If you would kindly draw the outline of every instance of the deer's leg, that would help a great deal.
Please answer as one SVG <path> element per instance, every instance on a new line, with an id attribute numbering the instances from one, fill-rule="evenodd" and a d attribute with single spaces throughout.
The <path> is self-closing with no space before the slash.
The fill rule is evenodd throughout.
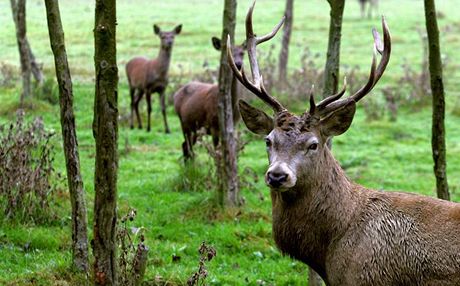
<path id="1" fill-rule="evenodd" d="M 134 111 L 135 93 L 135 89 L 130 87 L 130 96 L 131 100 L 130 105 L 130 128 L 133 129 L 134 127 L 133 123 L 134 119 Z"/>
<path id="2" fill-rule="evenodd" d="M 138 128 L 141 129 L 142 129 L 142 123 L 141 118 L 139 112 L 139 103 L 142 98 L 144 91 L 141 89 L 137 89 L 137 94 L 135 94 L 134 99 L 134 111 L 135 111 L 138 124 Z"/>
<path id="3" fill-rule="evenodd" d="M 211 134 L 213 141 L 214 148 L 216 149 L 218 145 L 219 141 L 219 133 L 217 128 L 212 128 L 211 130 Z"/>
<path id="4" fill-rule="evenodd" d="M 148 116 L 147 119 L 147 131 L 150 132 L 151 130 L 151 113 L 152 109 L 151 104 L 151 91 L 147 89 L 145 93 L 146 93 L 147 109 Z"/>
<path id="5" fill-rule="evenodd" d="M 161 109 L 164 122 L 165 132 L 166 133 L 170 133 L 170 130 L 167 121 L 166 111 L 165 94 L 163 89 L 160 93 L 160 99 Z"/>

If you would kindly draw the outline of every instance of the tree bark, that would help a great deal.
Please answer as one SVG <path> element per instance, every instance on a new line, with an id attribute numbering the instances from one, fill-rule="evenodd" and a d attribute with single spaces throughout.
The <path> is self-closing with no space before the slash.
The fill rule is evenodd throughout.
<path id="1" fill-rule="evenodd" d="M 308 286 L 320 286 L 324 284 L 322 284 L 322 280 L 321 278 L 313 269 L 309 267 L 308 284 Z"/>
<path id="2" fill-rule="evenodd" d="M 116 0 L 96 0 L 94 36 L 95 40 L 95 72 L 96 84 L 93 126 L 93 133 L 96 143 L 94 221 L 93 232 L 93 251 L 95 259 L 94 266 L 95 285 L 117 285 L 116 238 L 116 220 L 118 154 L 117 150 L 118 132 L 117 86 L 118 82 L 118 71 L 116 59 Z"/>
<path id="3" fill-rule="evenodd" d="M 285 86 L 287 79 L 287 70 L 288 62 L 289 46 L 292 28 L 293 16 L 293 0 L 286 0 L 285 16 L 285 20 L 283 28 L 283 33 L 282 42 L 279 59 L 279 74 L 278 81 L 280 85 Z"/>
<path id="4" fill-rule="evenodd" d="M 20 100 L 21 105 L 23 105 L 25 99 L 31 97 L 31 67 L 28 47 L 26 35 L 26 0 L 18 0 L 17 2 L 14 0 L 10 0 L 12 10 L 13 18 L 15 24 L 16 32 L 16 37 L 18 45 L 20 60 L 21 71 L 22 81 L 22 91 L 21 95 Z"/>
<path id="5" fill-rule="evenodd" d="M 45 0 L 50 43 L 54 56 L 57 82 L 59 86 L 60 112 L 63 143 L 68 183 L 72 212 L 72 241 L 73 267 L 79 271 L 87 273 L 89 269 L 88 252 L 87 219 L 84 187 L 80 169 L 80 163 L 74 113 L 73 110 L 73 99 L 72 82 L 67 59 L 64 37 L 59 8 L 58 0 Z"/>
<path id="6" fill-rule="evenodd" d="M 343 14 L 345 4 L 345 0 L 327 0 L 331 7 L 330 14 L 329 39 L 328 42 L 327 58 L 325 68 L 324 77 L 323 94 L 323 98 L 336 93 L 338 89 L 339 76 L 340 56 L 340 52 L 341 34 Z"/>
<path id="7" fill-rule="evenodd" d="M 448 186 L 446 171 L 446 153 L 444 120 L 445 116 L 445 97 L 442 73 L 442 65 L 439 38 L 439 32 L 436 15 L 436 9 L 434 0 L 424 0 L 426 25 L 429 47 L 429 64 L 430 78 L 432 93 L 432 106 L 433 110 L 432 117 L 432 152 L 434 163 L 434 172 L 436 179 L 437 196 L 442 199 L 449 200 L 450 196 Z"/>
<path id="8" fill-rule="evenodd" d="M 236 22 L 236 10 L 237 4 L 236 0 L 225 0 L 223 18 L 222 44 L 219 77 L 219 96 L 218 103 L 219 121 L 220 143 L 222 158 L 218 167 L 219 169 L 220 186 L 219 195 L 219 204 L 232 207 L 239 205 L 239 193 L 236 148 L 236 142 L 234 132 L 234 128 L 231 93 L 232 77 L 232 72 L 227 61 L 227 38 L 229 34 L 233 40 Z"/>
<path id="9" fill-rule="evenodd" d="M 34 54 L 33 53 L 27 38 L 26 37 L 25 41 L 28 50 L 30 63 L 31 68 L 31 72 L 34 77 L 36 82 L 40 85 L 43 83 L 44 77 L 42 69 L 42 67 L 37 61 Z"/>

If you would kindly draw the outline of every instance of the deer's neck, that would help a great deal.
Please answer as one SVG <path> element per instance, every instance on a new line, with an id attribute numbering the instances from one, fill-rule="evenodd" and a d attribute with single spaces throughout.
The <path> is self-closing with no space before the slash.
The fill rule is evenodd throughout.
<path id="1" fill-rule="evenodd" d="M 273 220 L 273 229 L 275 240 L 281 251 L 312 266 L 319 274 L 325 277 L 325 265 L 326 255 L 333 243 L 343 235 L 349 226 L 358 209 L 358 192 L 353 191 L 354 184 L 348 180 L 345 174 L 329 150 L 325 150 L 318 163 L 316 170 L 309 170 L 310 176 L 299 180 L 294 188 L 286 192 L 271 191 Z"/>
<path id="2" fill-rule="evenodd" d="M 171 58 L 172 51 L 172 47 L 168 49 L 161 47 L 157 58 L 158 66 L 158 73 L 160 77 L 167 77 L 167 74 L 169 69 Z"/>

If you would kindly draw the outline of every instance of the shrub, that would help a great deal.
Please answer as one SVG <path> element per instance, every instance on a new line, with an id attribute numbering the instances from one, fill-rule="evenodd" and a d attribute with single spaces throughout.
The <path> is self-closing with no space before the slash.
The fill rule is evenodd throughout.
<path id="1" fill-rule="evenodd" d="M 58 176 L 53 168 L 54 154 L 54 147 L 50 141 L 54 133 L 46 131 L 41 118 L 36 118 L 32 123 L 26 124 L 24 120 L 24 112 L 21 110 L 17 112 L 16 121 L 8 125 L 0 126 L 0 209 L 4 214 L 6 219 L 17 219 L 22 222 L 43 223 L 51 219 L 55 218 L 54 212 L 51 206 L 54 204 L 55 198 L 56 185 L 51 184 L 52 177 Z"/>
<path id="2" fill-rule="evenodd" d="M 128 286 L 141 284 L 147 264 L 148 247 L 144 244 L 145 238 L 143 233 L 144 231 L 144 227 L 138 227 L 130 226 L 130 222 L 133 222 L 138 212 L 134 209 L 130 209 L 127 214 L 122 217 L 118 225 L 116 237 L 118 242 L 119 254 L 118 261 L 119 275 L 118 279 L 119 285 Z"/>

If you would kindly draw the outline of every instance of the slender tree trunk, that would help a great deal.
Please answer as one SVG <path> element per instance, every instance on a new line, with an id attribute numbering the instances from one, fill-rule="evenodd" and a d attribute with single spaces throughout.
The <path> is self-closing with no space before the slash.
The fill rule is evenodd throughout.
<path id="1" fill-rule="evenodd" d="M 42 69 L 42 67 L 37 61 L 34 54 L 33 53 L 27 38 L 26 37 L 25 41 L 28 50 L 31 68 L 32 75 L 34 76 L 36 82 L 40 85 L 43 83 L 44 77 Z"/>
<path id="2" fill-rule="evenodd" d="M 340 57 L 340 47 L 341 39 L 342 21 L 344 8 L 345 4 L 345 0 L 328 0 L 331 8 L 330 13 L 330 18 L 329 35 L 327 57 L 325 68 L 324 77 L 323 96 L 325 97 L 333 94 L 337 92 L 338 88 L 339 77 Z"/>
<path id="3" fill-rule="evenodd" d="M 343 14 L 345 4 L 345 0 L 327 0 L 330 6 L 330 20 L 329 33 L 327 57 L 324 74 L 323 97 L 326 97 L 337 92 L 339 79 L 340 59 L 340 52 L 341 34 Z M 322 285 L 322 280 L 318 274 L 313 269 L 309 268 L 309 286 L 317 286 Z M 329 148 L 332 148 L 332 140 L 328 140 L 327 144 Z"/>
<path id="4" fill-rule="evenodd" d="M 233 40 L 236 22 L 236 10 L 237 4 L 236 0 L 225 0 L 223 18 L 222 47 L 219 75 L 219 98 L 218 102 L 219 122 L 220 142 L 222 157 L 218 165 L 220 178 L 219 203 L 230 207 L 239 205 L 239 192 L 237 167 L 236 144 L 234 128 L 231 93 L 232 73 L 227 61 L 227 38 L 229 34 Z"/>
<path id="5" fill-rule="evenodd" d="M 432 117 L 432 151 L 434 163 L 434 173 L 436 178 L 437 196 L 442 199 L 450 200 L 446 171 L 446 155 L 444 119 L 445 115 L 445 97 L 442 74 L 442 65 L 439 38 L 439 31 L 437 23 L 435 3 L 434 0 L 424 0 L 426 24 L 429 47 L 429 64 L 430 78 L 432 93 L 432 106 L 433 110 Z"/>
<path id="6" fill-rule="evenodd" d="M 15 24 L 16 32 L 16 36 L 18 45 L 20 60 L 21 71 L 22 81 L 22 91 L 20 99 L 21 105 L 23 105 L 25 99 L 31 97 L 31 67 L 28 47 L 26 35 L 26 0 L 10 0 L 11 5 L 12 9 L 13 19 Z"/>
<path id="7" fill-rule="evenodd" d="M 293 0 L 286 0 L 285 20 L 283 30 L 282 44 L 281 47 L 279 59 L 279 74 L 278 81 L 281 86 L 285 86 L 287 79 L 287 70 L 288 62 L 289 46 L 292 28 L 293 16 Z"/>
<path id="8" fill-rule="evenodd" d="M 117 285 L 116 240 L 116 219 L 118 155 L 117 151 L 118 131 L 117 87 L 118 81 L 118 71 L 116 59 L 116 0 L 96 0 L 94 35 L 95 39 L 95 61 L 96 79 L 93 127 L 93 133 L 96 143 L 95 180 L 94 224 L 93 233 L 94 238 L 93 249 L 95 260 L 94 265 L 95 285 Z"/>
<path id="9" fill-rule="evenodd" d="M 63 139 L 63 145 L 66 164 L 67 177 L 72 209 L 72 241 L 73 267 L 79 271 L 87 273 L 89 269 L 88 252 L 87 219 L 86 212 L 85 193 L 80 168 L 80 162 L 78 150 L 78 146 L 73 108 L 73 96 L 71 76 L 69 70 L 65 46 L 64 35 L 60 14 L 58 0 L 45 0 L 50 41 L 51 46 L 54 56 L 57 82 L 59 86 L 61 127 Z"/>

